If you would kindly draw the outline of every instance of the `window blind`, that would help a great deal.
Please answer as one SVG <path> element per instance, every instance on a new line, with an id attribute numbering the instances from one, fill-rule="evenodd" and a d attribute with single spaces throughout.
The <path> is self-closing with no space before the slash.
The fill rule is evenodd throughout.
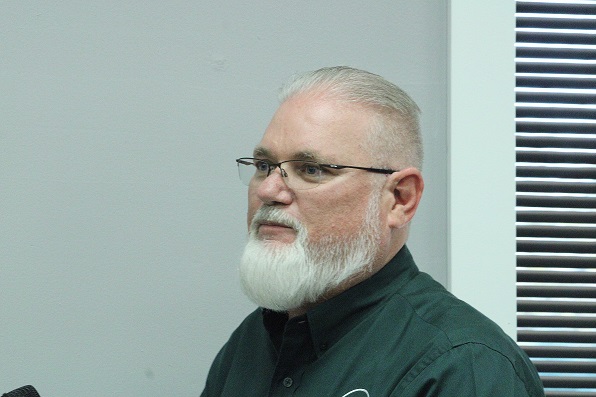
<path id="1" fill-rule="evenodd" d="M 542 378 L 547 396 L 596 396 L 596 1 L 518 0 L 516 4 L 516 175 L 518 342 L 534 362 Z"/>

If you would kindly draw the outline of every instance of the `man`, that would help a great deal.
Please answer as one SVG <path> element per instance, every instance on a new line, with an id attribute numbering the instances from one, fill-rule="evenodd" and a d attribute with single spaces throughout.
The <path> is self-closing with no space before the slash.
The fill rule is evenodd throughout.
<path id="1" fill-rule="evenodd" d="M 244 292 L 261 307 L 246 318 L 219 353 L 212 365 L 202 397 L 251 396 L 365 397 L 398 396 L 544 396 L 537 373 L 525 354 L 490 320 L 450 294 L 442 286 L 418 270 L 406 246 L 408 226 L 415 213 L 423 191 L 422 156 L 418 107 L 406 93 L 377 75 L 346 67 L 331 67 L 300 75 L 282 89 L 281 103 L 251 158 L 237 159 L 241 179 L 248 185 L 248 211 L 249 239 L 239 268 Z"/>

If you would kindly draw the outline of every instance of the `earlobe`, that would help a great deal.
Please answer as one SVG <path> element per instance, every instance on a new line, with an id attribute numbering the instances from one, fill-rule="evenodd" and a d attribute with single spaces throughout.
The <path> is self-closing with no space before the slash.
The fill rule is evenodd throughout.
<path id="1" fill-rule="evenodd" d="M 389 186 L 393 193 L 391 210 L 388 215 L 388 225 L 393 228 L 401 228 L 409 224 L 415 213 L 421 198 L 424 187 L 424 182 L 421 174 L 419 170 L 415 168 L 408 168 L 395 173 L 390 176 Z"/>

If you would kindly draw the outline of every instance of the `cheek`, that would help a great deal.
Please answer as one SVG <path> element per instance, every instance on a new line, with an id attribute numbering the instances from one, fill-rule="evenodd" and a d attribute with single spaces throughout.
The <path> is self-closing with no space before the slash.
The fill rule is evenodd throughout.
<path id="1" fill-rule="evenodd" d="M 314 241 L 318 241 L 326 236 L 347 237 L 357 234 L 362 225 L 366 206 L 366 202 L 350 200 L 332 200 L 321 204 L 321 206 L 304 210 L 303 214 L 309 214 L 305 218 L 305 223 L 309 231 L 309 237 Z"/>

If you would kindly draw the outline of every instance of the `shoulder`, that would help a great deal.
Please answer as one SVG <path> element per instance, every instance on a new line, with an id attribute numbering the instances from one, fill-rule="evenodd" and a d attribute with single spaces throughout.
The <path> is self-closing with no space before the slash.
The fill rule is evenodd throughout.
<path id="1" fill-rule="evenodd" d="M 237 328 L 233 332 L 227 341 L 219 351 L 212 363 L 208 374 L 205 387 L 202 396 L 217 396 L 221 395 L 223 386 L 226 382 L 226 378 L 230 372 L 238 355 L 242 355 L 244 347 L 252 341 L 262 339 L 261 331 L 264 327 L 256 325 L 262 324 L 262 313 L 259 308 L 247 316 Z"/>
<path id="2" fill-rule="evenodd" d="M 451 376 L 462 376 L 461 381 L 465 383 L 465 379 L 483 378 L 479 383 L 485 387 L 490 385 L 509 382 L 511 387 L 529 388 L 527 395 L 540 397 L 542 388 L 537 374 L 528 357 L 516 343 L 495 323 L 470 305 L 458 299 L 428 275 L 421 273 L 399 292 L 399 300 L 407 303 L 422 328 L 427 328 L 426 332 L 435 336 L 432 356 L 428 355 L 419 362 L 416 371 L 410 374 L 411 380 L 420 376 L 419 380 L 424 379 L 430 374 L 430 379 L 447 379 Z"/>
<path id="3" fill-rule="evenodd" d="M 419 319 L 427 326 L 433 328 L 435 332 L 442 334 L 448 339 L 450 345 L 455 346 L 475 342 L 490 346 L 499 351 L 503 347 L 511 347 L 510 339 L 498 325 L 467 303 L 457 298 L 427 274 L 421 273 L 398 292 L 400 299 L 404 300 Z M 507 346 L 502 346 L 503 342 Z"/>
<path id="4" fill-rule="evenodd" d="M 415 384 L 430 382 L 436 387 L 438 383 L 449 381 L 450 385 L 463 383 L 467 389 L 472 385 L 466 385 L 467 379 L 476 383 L 475 387 L 494 388 L 503 394 L 480 393 L 470 395 L 519 395 L 540 396 L 544 395 L 539 377 L 529 359 L 519 346 L 495 323 L 470 305 L 457 298 L 425 273 L 421 273 L 400 290 L 397 299 L 408 306 L 422 329 L 426 329 L 426 333 L 434 335 L 434 347 L 432 355 L 418 362 L 417 368 L 410 374 L 409 379 Z M 510 393 L 499 388 L 512 388 L 517 390 Z M 439 385 L 444 388 L 448 385 Z"/>
<path id="5" fill-rule="evenodd" d="M 475 397 L 483 396 L 520 397 L 544 397 L 544 392 L 540 379 L 534 370 L 525 363 L 517 364 L 511 361 L 511 357 L 482 343 L 470 342 L 453 347 L 431 361 L 412 376 L 407 384 L 403 384 L 399 395 L 408 395 Z"/>

